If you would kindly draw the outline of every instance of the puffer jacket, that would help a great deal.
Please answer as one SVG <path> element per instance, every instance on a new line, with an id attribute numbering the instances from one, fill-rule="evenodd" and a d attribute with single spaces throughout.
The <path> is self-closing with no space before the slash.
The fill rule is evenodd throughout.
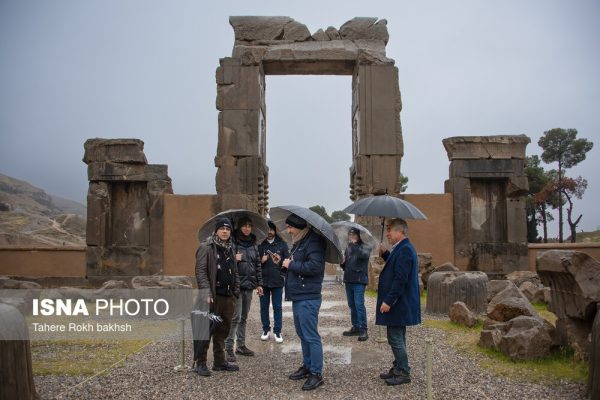
<path id="1" fill-rule="evenodd" d="M 234 251 L 242 254 L 242 260 L 237 263 L 237 267 L 240 279 L 240 288 L 243 290 L 251 290 L 255 289 L 259 286 L 263 286 L 262 273 L 262 269 L 258 247 L 256 244 L 256 238 L 254 234 L 250 234 L 250 240 L 244 240 L 241 233 L 237 233 L 234 236 Z"/>
<path id="2" fill-rule="evenodd" d="M 289 256 L 289 250 L 287 245 L 277 234 L 272 244 L 265 239 L 259 247 L 259 252 L 261 257 L 267 254 L 267 261 L 262 264 L 262 274 L 263 286 L 269 288 L 279 288 L 284 286 L 285 276 L 285 270 L 281 266 L 283 260 Z M 267 251 L 277 254 L 282 258 L 279 264 L 275 264 Z"/>
<path id="3" fill-rule="evenodd" d="M 202 242 L 196 252 L 196 257 L 195 272 L 198 289 L 203 290 L 210 289 L 210 294 L 215 299 L 216 291 L 217 263 L 217 245 L 212 236 Z M 239 297 L 240 291 L 240 279 L 237 266 L 237 263 L 234 258 L 233 266 L 234 274 L 234 287 L 233 294 L 235 297 Z"/>
<path id="4" fill-rule="evenodd" d="M 325 267 L 325 256 L 326 244 L 325 239 L 313 231 L 311 229 L 304 238 L 293 246 L 291 252 L 292 261 L 289 265 L 285 286 L 285 294 L 286 300 L 294 301 L 303 300 L 317 299 L 321 298 L 322 282 L 323 282 Z"/>
<path id="5" fill-rule="evenodd" d="M 363 242 L 358 243 L 349 243 L 344 255 L 346 261 L 340 265 L 344 272 L 344 282 L 349 283 L 353 283 L 368 284 L 368 270 L 371 248 Z"/>

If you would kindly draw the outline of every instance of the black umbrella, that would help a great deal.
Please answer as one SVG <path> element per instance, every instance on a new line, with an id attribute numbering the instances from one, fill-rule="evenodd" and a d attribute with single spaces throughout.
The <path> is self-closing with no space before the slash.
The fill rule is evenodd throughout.
<path id="1" fill-rule="evenodd" d="M 282 206 L 270 208 L 270 213 L 271 219 L 276 226 L 280 235 L 289 243 L 291 243 L 291 239 L 287 233 L 285 220 L 292 213 L 305 220 L 316 233 L 326 239 L 327 244 L 325 260 L 330 263 L 340 263 L 343 257 L 343 253 L 338 238 L 334 232 L 332 226 L 324 219 L 313 211 L 303 207 L 290 205 L 291 206 Z"/>
<path id="2" fill-rule="evenodd" d="M 217 214 L 206 221 L 199 230 L 198 237 L 201 242 L 211 236 L 214 232 L 215 222 L 217 218 L 224 217 L 228 218 L 232 221 L 234 228 L 238 228 L 237 223 L 239 219 L 245 216 L 249 218 L 252 222 L 252 232 L 256 237 L 256 242 L 260 243 L 267 237 L 268 227 L 266 219 L 261 215 L 255 212 L 243 209 L 230 209 Z"/>
<path id="3" fill-rule="evenodd" d="M 352 204 L 344 209 L 343 211 L 347 213 L 365 216 L 374 216 L 383 217 L 382 228 L 382 239 L 383 237 L 383 231 L 386 217 L 409 219 L 426 220 L 427 218 L 419 209 L 407 201 L 396 197 L 385 194 L 386 195 L 376 195 L 357 200 Z"/>
<path id="4" fill-rule="evenodd" d="M 377 244 L 377 240 L 368 229 L 361 225 L 357 223 L 349 221 L 339 221 L 331 224 L 332 227 L 340 242 L 343 252 L 347 248 L 348 244 L 348 233 L 351 228 L 357 229 L 360 233 L 361 240 L 368 246 L 373 250 Z"/>
<path id="5" fill-rule="evenodd" d="M 191 322 L 193 341 L 193 351 L 194 361 L 197 361 L 205 348 L 209 346 L 210 340 L 216 328 L 223 320 L 221 317 L 208 311 L 194 310 L 191 314 Z"/>

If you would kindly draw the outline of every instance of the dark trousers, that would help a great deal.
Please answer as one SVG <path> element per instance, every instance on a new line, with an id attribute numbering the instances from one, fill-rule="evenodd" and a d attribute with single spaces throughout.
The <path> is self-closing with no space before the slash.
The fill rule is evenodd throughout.
<path id="1" fill-rule="evenodd" d="M 394 356 L 394 360 L 393 364 L 395 369 L 405 372 L 406 374 L 410 374 L 410 370 L 406 348 L 406 326 L 393 327 L 389 326 L 387 328 L 387 335 L 388 343 L 391 347 Z"/>
<path id="2" fill-rule="evenodd" d="M 321 374 L 323 366 L 323 348 L 321 338 L 318 329 L 318 316 L 322 301 L 319 297 L 319 299 L 301 300 L 292 302 L 292 307 L 295 327 L 297 335 L 300 339 L 303 358 L 303 364 L 312 374 Z"/>
<path id="3" fill-rule="evenodd" d="M 236 298 L 233 296 L 227 296 L 217 295 L 214 300 L 213 309 L 213 313 L 220 316 L 224 321 L 216 326 L 212 336 L 214 360 L 214 364 L 221 365 L 225 364 L 226 360 L 225 355 L 225 346 L 224 342 L 228 335 L 230 330 L 232 318 L 236 302 Z M 200 354 L 198 360 L 198 364 L 206 364 L 207 360 L 208 346 L 205 346 L 204 350 Z"/>
<path id="4" fill-rule="evenodd" d="M 260 309 L 262 326 L 264 332 L 270 331 L 271 327 L 270 323 L 269 310 L 270 304 L 272 299 L 274 322 L 274 327 L 273 332 L 280 335 L 282 327 L 282 297 L 283 289 L 282 287 L 274 288 L 263 287 L 263 296 L 260 297 Z"/>
<path id="5" fill-rule="evenodd" d="M 352 326 L 361 329 L 367 329 L 367 317 L 365 303 L 365 296 L 366 284 L 356 283 L 345 283 L 348 305 L 351 311 L 351 320 Z"/>

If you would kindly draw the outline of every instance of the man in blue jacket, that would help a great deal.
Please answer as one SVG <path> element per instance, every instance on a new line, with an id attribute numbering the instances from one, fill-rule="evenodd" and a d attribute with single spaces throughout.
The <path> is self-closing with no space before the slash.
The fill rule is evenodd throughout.
<path id="1" fill-rule="evenodd" d="M 380 245 L 380 255 L 386 261 L 379 278 L 376 312 L 376 324 L 386 326 L 388 342 L 391 347 L 394 357 L 393 367 L 386 373 L 379 374 L 389 386 L 410 383 L 410 370 L 406 348 L 406 326 L 415 325 L 421 323 L 420 299 L 418 280 L 418 260 L 416 252 L 408 237 L 408 226 L 404 220 L 397 218 L 388 221 L 386 238 L 392 246 L 391 251 L 387 251 Z"/>
<path id="2" fill-rule="evenodd" d="M 282 266 L 288 270 L 285 285 L 285 292 L 286 300 L 291 300 L 296 332 L 301 342 L 303 365 L 288 377 L 293 380 L 299 380 L 307 378 L 301 389 L 306 390 L 312 390 L 323 384 L 322 372 L 323 364 L 323 350 L 321 338 L 318 331 L 318 316 L 322 300 L 321 291 L 325 268 L 325 257 L 326 243 L 324 239 L 312 230 L 305 220 L 292 213 L 286 220 L 288 232 L 292 238 L 293 246 L 289 257 L 284 260 Z"/>

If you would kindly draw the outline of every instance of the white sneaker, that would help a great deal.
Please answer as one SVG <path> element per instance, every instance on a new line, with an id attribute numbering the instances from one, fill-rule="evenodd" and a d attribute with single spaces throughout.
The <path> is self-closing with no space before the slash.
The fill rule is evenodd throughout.
<path id="1" fill-rule="evenodd" d="M 278 343 L 282 343 L 283 342 L 283 338 L 282 338 L 281 334 L 274 334 L 275 341 Z"/>
<path id="2" fill-rule="evenodd" d="M 264 331 L 262 335 L 261 336 L 261 340 L 264 341 L 268 340 L 270 336 L 270 331 Z"/>

